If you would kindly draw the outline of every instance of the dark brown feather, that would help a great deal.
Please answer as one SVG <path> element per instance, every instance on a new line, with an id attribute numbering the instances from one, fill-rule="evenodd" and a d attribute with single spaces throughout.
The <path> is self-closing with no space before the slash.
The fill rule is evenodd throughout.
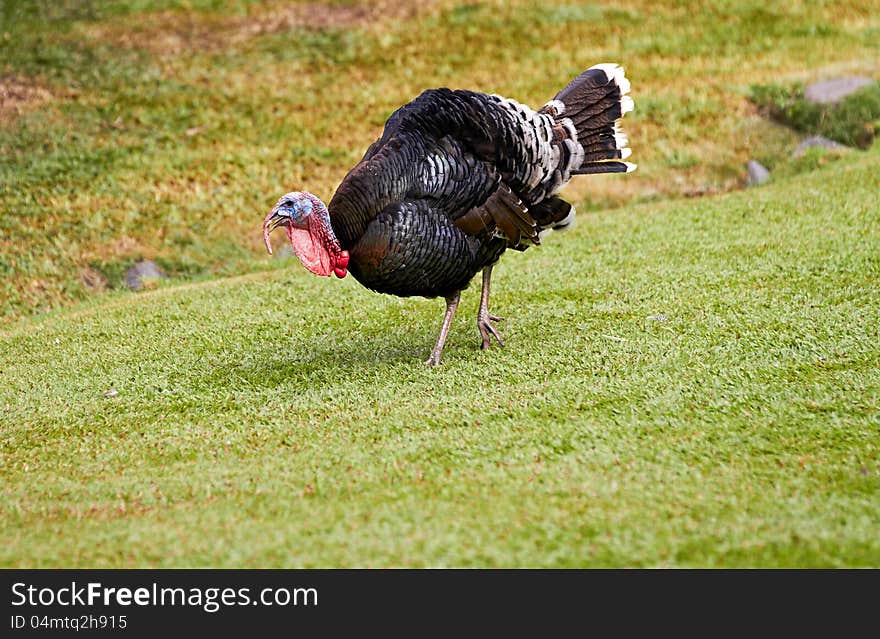
<path id="1" fill-rule="evenodd" d="M 455 224 L 468 234 L 477 235 L 483 232 L 497 229 L 504 234 L 510 247 L 518 246 L 524 237 L 533 241 L 537 241 L 537 232 L 535 220 L 529 214 L 528 209 L 506 184 L 500 182 L 498 187 L 482 205 L 473 208 L 467 213 L 456 220 Z"/>

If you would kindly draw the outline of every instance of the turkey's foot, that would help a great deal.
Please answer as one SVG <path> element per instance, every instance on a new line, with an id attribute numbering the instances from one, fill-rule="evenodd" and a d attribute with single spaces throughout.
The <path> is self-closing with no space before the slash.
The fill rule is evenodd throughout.
<path id="1" fill-rule="evenodd" d="M 491 314 L 488 309 L 489 305 L 489 301 L 490 283 L 493 266 L 491 265 L 483 269 L 481 298 L 477 318 L 477 325 L 482 338 L 481 349 L 487 349 L 491 343 L 491 337 L 494 337 L 503 348 L 505 346 L 503 340 L 491 322 L 503 321 L 503 318 Z"/>
<path id="2" fill-rule="evenodd" d="M 435 367 L 440 365 L 441 361 L 441 355 L 439 354 L 432 353 L 429 357 L 424 363 L 426 367 Z"/>
<path id="3" fill-rule="evenodd" d="M 491 336 L 496 339 L 500 346 L 504 347 L 505 345 L 499 333 L 492 323 L 493 322 L 503 321 L 504 318 L 493 315 L 486 311 L 478 314 L 477 324 L 482 338 L 481 349 L 485 349 L 489 347 L 491 343 Z"/>

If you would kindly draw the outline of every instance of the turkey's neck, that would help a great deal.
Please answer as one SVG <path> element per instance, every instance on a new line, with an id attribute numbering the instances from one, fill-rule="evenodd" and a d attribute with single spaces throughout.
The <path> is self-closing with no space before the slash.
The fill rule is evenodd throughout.
<path id="1" fill-rule="evenodd" d="M 316 220 L 311 229 L 312 234 L 324 247 L 330 256 L 335 258 L 341 254 L 343 250 L 330 222 L 329 217 L 325 220 Z"/>
<path id="2" fill-rule="evenodd" d="M 332 226 L 328 209 L 326 205 L 319 199 L 309 193 L 310 198 L 314 204 L 313 222 L 310 229 L 313 236 L 321 242 L 331 256 L 335 258 L 342 254 L 343 250 Z"/>
<path id="3" fill-rule="evenodd" d="M 309 267 L 312 271 L 322 275 L 329 275 L 334 272 L 340 279 L 346 276 L 349 259 L 349 252 L 343 249 L 336 235 L 332 226 L 328 209 L 317 197 L 309 195 L 314 205 L 314 212 L 310 218 L 309 233 L 314 241 L 322 246 L 329 260 L 319 255 L 315 256 L 319 265 L 317 269 Z M 300 254 L 300 258 L 305 265 L 309 259 L 303 260 L 304 255 Z M 306 246 L 305 251 L 310 251 Z"/>

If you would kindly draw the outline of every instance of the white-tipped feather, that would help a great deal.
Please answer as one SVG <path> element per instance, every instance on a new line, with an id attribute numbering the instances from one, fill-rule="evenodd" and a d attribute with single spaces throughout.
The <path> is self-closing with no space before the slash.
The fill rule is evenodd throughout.
<path id="1" fill-rule="evenodd" d="M 627 167 L 626 173 L 630 173 L 636 170 L 637 169 L 637 165 L 633 163 L 625 162 L 624 163 Z"/>
<path id="2" fill-rule="evenodd" d="M 590 67 L 590 70 L 595 69 L 599 69 L 603 71 L 606 75 L 607 81 L 611 81 L 615 76 L 615 70 L 620 67 L 615 63 L 601 63 Z"/>
<path id="3" fill-rule="evenodd" d="M 590 68 L 602 70 L 605 74 L 608 82 L 614 81 L 619 88 L 622 96 L 626 94 L 631 90 L 631 83 L 625 76 L 625 69 L 616 63 L 601 63 Z"/>
<path id="4" fill-rule="evenodd" d="M 556 116 L 562 115 L 565 111 L 565 105 L 562 101 L 554 99 L 548 102 L 545 106 L 553 109 Z"/>
<path id="5" fill-rule="evenodd" d="M 626 159 L 631 156 L 632 152 L 630 148 L 622 148 L 621 150 L 620 148 L 621 154 L 621 159 Z"/>
<path id="6" fill-rule="evenodd" d="M 559 147 L 553 145 L 551 148 L 549 163 L 549 167 L 556 167 L 559 165 L 561 153 Z M 546 170 L 547 171 L 551 170 L 548 167 Z"/>
<path id="7" fill-rule="evenodd" d="M 540 240 L 544 239 L 546 235 L 552 231 L 566 231 L 571 228 L 575 221 L 576 210 L 574 206 L 571 206 L 569 213 L 563 219 L 556 223 L 551 227 L 546 227 L 541 230 L 538 235 Z"/>
<path id="8" fill-rule="evenodd" d="M 628 136 L 620 129 L 615 125 L 614 131 L 614 135 L 616 148 L 623 148 L 628 146 Z"/>
<path id="9" fill-rule="evenodd" d="M 569 172 L 573 167 L 579 167 L 582 163 L 584 159 L 584 150 L 582 146 L 573 139 L 565 139 L 564 143 L 568 149 L 571 157 L 569 167 L 559 167 Z"/>
<path id="10" fill-rule="evenodd" d="M 625 114 L 634 110 L 634 101 L 630 96 L 626 95 L 621 98 L 620 104 L 621 106 L 621 115 Z"/>
<path id="11" fill-rule="evenodd" d="M 572 205 L 570 210 L 566 217 L 561 220 L 554 225 L 554 230 L 566 230 L 574 223 L 576 212 L 576 208 Z"/>
<path id="12" fill-rule="evenodd" d="M 630 91 L 631 87 L 630 81 L 625 77 L 624 67 L 617 67 L 614 73 L 614 80 L 620 89 L 621 95 L 625 95 Z"/>

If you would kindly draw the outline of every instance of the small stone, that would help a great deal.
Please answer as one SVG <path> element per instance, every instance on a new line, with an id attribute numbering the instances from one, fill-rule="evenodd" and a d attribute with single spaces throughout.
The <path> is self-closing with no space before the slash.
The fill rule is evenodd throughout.
<path id="1" fill-rule="evenodd" d="M 125 276 L 125 283 L 128 288 L 132 290 L 140 290 L 150 280 L 154 280 L 167 278 L 167 276 L 157 264 L 150 260 L 140 260 L 127 270 Z"/>
<path id="2" fill-rule="evenodd" d="M 748 185 L 751 186 L 759 185 L 765 183 L 770 177 L 770 171 L 760 163 L 754 160 L 750 160 L 747 164 L 748 178 Z"/>
<path id="3" fill-rule="evenodd" d="M 108 398 L 112 398 L 118 396 L 118 391 L 114 388 L 110 388 L 109 390 L 103 393 L 102 392 L 102 397 Z"/>
<path id="4" fill-rule="evenodd" d="M 872 78 L 861 76 L 852 76 L 832 79 L 814 83 L 810 85 L 805 89 L 804 96 L 807 101 L 818 104 L 835 104 L 839 102 L 844 98 L 858 90 L 874 82 Z"/>
<path id="5" fill-rule="evenodd" d="M 655 315 L 649 315 L 646 319 L 654 321 L 666 322 L 669 319 L 663 314 L 657 314 Z"/>
<path id="6" fill-rule="evenodd" d="M 792 158 L 798 158 L 804 155 L 809 147 L 821 147 L 836 150 L 847 150 L 849 147 L 827 138 L 826 137 L 817 135 L 804 139 L 796 148 L 792 154 Z"/>

